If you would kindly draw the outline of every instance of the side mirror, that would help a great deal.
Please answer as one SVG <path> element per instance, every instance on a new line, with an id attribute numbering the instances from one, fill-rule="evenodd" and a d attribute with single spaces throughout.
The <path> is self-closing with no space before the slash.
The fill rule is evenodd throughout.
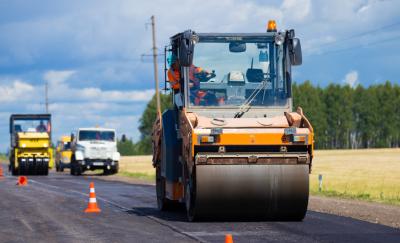
<path id="1" fill-rule="evenodd" d="M 297 38 L 293 38 L 292 41 L 291 46 L 289 50 L 290 60 L 291 64 L 295 66 L 303 64 L 302 63 L 302 54 L 300 40 Z"/>
<path id="2" fill-rule="evenodd" d="M 229 45 L 229 51 L 232 52 L 236 53 L 245 52 L 246 50 L 246 43 L 242 42 L 230 42 Z"/>
<path id="3" fill-rule="evenodd" d="M 193 32 L 190 30 L 188 30 L 183 33 L 183 37 L 180 41 L 179 54 L 178 52 L 179 57 L 180 65 L 185 67 L 189 67 L 192 65 L 194 48 Z"/>

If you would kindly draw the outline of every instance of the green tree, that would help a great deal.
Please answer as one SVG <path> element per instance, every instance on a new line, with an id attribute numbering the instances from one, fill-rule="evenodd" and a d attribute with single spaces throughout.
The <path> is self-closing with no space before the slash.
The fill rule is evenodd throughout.
<path id="1" fill-rule="evenodd" d="M 124 156 L 135 155 L 136 153 L 135 145 L 132 141 L 132 140 L 125 137 L 125 135 L 123 135 L 122 138 L 117 141 L 117 148 L 120 154 Z"/>
<path id="2" fill-rule="evenodd" d="M 313 126 L 315 134 L 316 148 L 326 148 L 327 143 L 325 134 L 327 129 L 326 112 L 325 104 L 322 100 L 322 89 L 312 86 L 311 82 L 307 80 L 303 83 L 299 85 L 295 84 L 293 86 L 293 106 L 295 110 L 299 106 L 303 108 L 303 111 L 305 115 L 309 120 Z"/>
<path id="3" fill-rule="evenodd" d="M 139 121 L 139 130 L 141 134 L 141 139 L 136 145 L 136 152 L 139 154 L 152 154 L 151 140 L 152 128 L 157 116 L 157 110 L 156 97 L 155 94 L 147 105 Z M 172 96 L 169 94 L 160 94 L 161 108 L 161 112 L 168 108 L 172 107 Z"/>

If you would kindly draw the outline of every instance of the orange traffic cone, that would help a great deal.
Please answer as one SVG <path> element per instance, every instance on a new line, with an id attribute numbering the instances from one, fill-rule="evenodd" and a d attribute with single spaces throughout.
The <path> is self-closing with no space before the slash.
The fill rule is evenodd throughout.
<path id="1" fill-rule="evenodd" d="M 17 185 L 20 186 L 24 186 L 28 184 L 28 180 L 26 176 L 19 176 L 18 179 Z"/>
<path id="2" fill-rule="evenodd" d="M 3 173 L 3 169 L 4 168 L 0 167 L 0 179 L 3 179 L 4 178 Z"/>
<path id="3" fill-rule="evenodd" d="M 92 181 L 90 184 L 90 190 L 89 201 L 87 209 L 83 212 L 88 213 L 98 213 L 102 211 L 98 208 L 95 192 L 94 184 Z"/>
<path id="4" fill-rule="evenodd" d="M 233 243 L 233 238 L 231 234 L 226 234 L 225 239 L 225 243 Z"/>

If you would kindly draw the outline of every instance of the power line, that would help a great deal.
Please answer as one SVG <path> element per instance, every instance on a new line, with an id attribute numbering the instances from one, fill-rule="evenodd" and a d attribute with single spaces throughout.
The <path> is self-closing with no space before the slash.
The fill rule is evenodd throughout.
<path id="1" fill-rule="evenodd" d="M 343 52 L 356 50 L 356 49 L 360 47 L 358 44 L 357 46 L 353 46 L 341 49 L 333 50 L 320 53 L 312 54 L 308 56 L 323 55 L 327 54 L 338 53 Z M 388 38 L 383 40 L 379 40 L 374 42 L 369 43 L 362 47 L 366 48 L 377 45 L 392 41 L 400 39 L 400 36 L 394 36 L 396 37 Z"/>
<path id="2" fill-rule="evenodd" d="M 355 38 L 360 37 L 367 35 L 387 29 L 400 25 L 400 22 L 397 22 L 371 30 L 355 34 L 339 40 L 333 42 L 320 45 L 318 48 L 332 46 Z M 317 49 L 316 47 L 315 49 Z"/>

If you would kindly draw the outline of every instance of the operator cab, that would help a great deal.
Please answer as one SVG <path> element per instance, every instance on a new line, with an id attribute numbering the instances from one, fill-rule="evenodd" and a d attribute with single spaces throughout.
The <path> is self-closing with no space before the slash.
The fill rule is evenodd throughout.
<path id="1" fill-rule="evenodd" d="M 47 133 L 51 141 L 51 115 L 47 114 L 15 114 L 10 116 L 10 128 L 11 142 L 12 146 L 16 146 L 17 133 Z"/>
<path id="2" fill-rule="evenodd" d="M 252 117 L 281 114 L 285 111 L 292 111 L 291 86 L 291 65 L 300 65 L 302 61 L 300 43 L 299 39 L 294 38 L 294 30 L 278 32 L 274 28 L 265 33 L 197 33 L 189 30 L 171 37 L 171 46 L 167 50 L 166 56 L 171 55 L 175 56 L 179 59 L 180 69 L 180 90 L 174 90 L 175 104 L 178 108 L 185 107 L 188 111 L 192 111 L 209 117 L 217 115 L 221 117 L 234 117 L 238 118 L 244 116 Z"/>

